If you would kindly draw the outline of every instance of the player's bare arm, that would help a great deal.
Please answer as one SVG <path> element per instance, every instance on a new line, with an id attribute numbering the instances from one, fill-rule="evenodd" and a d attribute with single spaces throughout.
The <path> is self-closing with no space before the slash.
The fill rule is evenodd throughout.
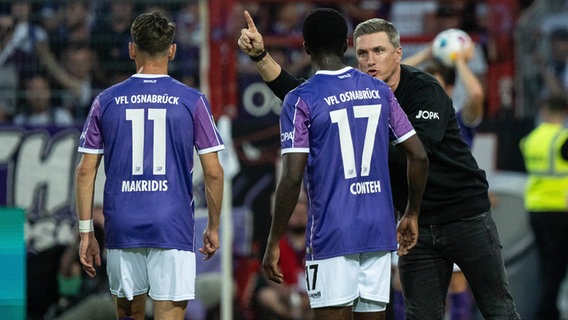
<path id="1" fill-rule="evenodd" d="M 278 262 L 280 253 L 279 242 L 286 231 L 288 221 L 296 205 L 299 196 L 303 174 L 307 161 L 308 153 L 289 153 L 282 156 L 282 172 L 276 190 L 274 212 L 266 249 L 262 263 L 264 272 L 268 279 L 280 284 L 283 280 L 283 276 L 278 267 Z"/>
<path id="2" fill-rule="evenodd" d="M 420 210 L 421 201 L 427 180 L 429 166 L 429 162 L 427 154 L 418 136 L 414 135 L 400 144 L 400 146 L 407 158 L 408 194 L 408 200 L 406 209 L 397 226 L 397 240 L 399 244 L 398 254 L 403 255 L 407 254 L 409 250 L 416 245 L 418 238 L 418 218 Z"/>
<path id="3" fill-rule="evenodd" d="M 220 247 L 219 236 L 220 216 L 223 196 L 224 180 L 224 172 L 219 160 L 216 152 L 209 153 L 200 155 L 200 161 L 203 168 L 205 191 L 208 213 L 208 223 L 206 228 L 203 233 L 203 246 L 198 251 L 205 255 L 204 259 L 206 260 L 212 257 L 219 248 Z"/>
<path id="4" fill-rule="evenodd" d="M 102 158 L 102 154 L 90 154 L 84 153 L 76 169 L 76 203 L 78 216 L 80 221 L 85 221 L 92 220 L 92 213 L 95 181 L 98 168 Z M 101 262 L 99 245 L 94 235 L 94 231 L 80 232 L 81 241 L 79 251 L 79 258 L 84 270 L 90 277 L 94 277 L 96 274 L 95 266 L 100 266 Z"/>

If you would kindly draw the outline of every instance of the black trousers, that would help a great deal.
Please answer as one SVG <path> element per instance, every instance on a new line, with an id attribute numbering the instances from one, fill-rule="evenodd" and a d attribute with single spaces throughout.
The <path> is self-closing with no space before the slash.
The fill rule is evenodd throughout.
<path id="1" fill-rule="evenodd" d="M 559 320 L 559 312 L 557 304 L 558 296 L 562 282 L 566 275 L 568 263 L 568 212 L 530 212 L 530 222 L 535 238 L 540 260 L 542 288 L 542 291 L 538 301 L 539 302 L 537 312 L 534 319 Z"/>

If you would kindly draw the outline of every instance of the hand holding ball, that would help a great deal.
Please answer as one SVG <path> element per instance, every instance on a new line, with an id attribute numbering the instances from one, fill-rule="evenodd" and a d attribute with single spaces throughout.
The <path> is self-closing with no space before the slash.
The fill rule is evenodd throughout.
<path id="1" fill-rule="evenodd" d="M 439 33 L 434 39 L 432 45 L 432 56 L 446 66 L 454 66 L 457 57 L 460 54 L 466 55 L 468 50 L 473 46 L 472 41 L 468 34 L 459 29 L 448 29 Z"/>

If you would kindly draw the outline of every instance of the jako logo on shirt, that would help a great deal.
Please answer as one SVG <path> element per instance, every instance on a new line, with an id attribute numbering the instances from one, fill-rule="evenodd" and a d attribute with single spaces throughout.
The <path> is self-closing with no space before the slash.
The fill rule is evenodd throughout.
<path id="1" fill-rule="evenodd" d="M 418 114 L 416 115 L 416 119 L 424 119 L 428 120 L 433 119 L 438 119 L 439 121 L 439 117 L 438 112 L 434 112 L 430 111 L 419 110 Z"/>

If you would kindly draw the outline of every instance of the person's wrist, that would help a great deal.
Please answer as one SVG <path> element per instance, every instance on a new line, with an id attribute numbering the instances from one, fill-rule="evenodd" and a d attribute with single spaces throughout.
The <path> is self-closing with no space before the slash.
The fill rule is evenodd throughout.
<path id="1" fill-rule="evenodd" d="M 82 233 L 86 233 L 93 232 L 94 230 L 93 218 L 88 220 L 79 220 L 79 232 Z"/>
<path id="2" fill-rule="evenodd" d="M 266 57 L 266 56 L 268 52 L 265 50 L 261 50 L 263 51 L 259 54 L 254 56 L 250 56 L 250 59 L 254 62 L 259 62 Z"/>

